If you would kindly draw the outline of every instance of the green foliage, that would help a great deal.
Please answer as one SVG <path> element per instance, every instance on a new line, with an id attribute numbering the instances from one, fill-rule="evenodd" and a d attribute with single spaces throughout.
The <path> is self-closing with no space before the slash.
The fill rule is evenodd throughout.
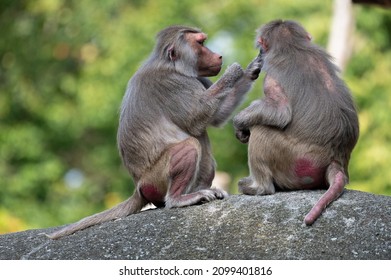
<path id="1" fill-rule="evenodd" d="M 391 120 L 389 109 L 391 108 L 391 53 L 390 49 L 391 43 L 391 11 L 378 8 L 366 8 L 360 7 L 357 11 L 357 34 L 355 51 L 346 74 L 347 82 L 355 95 L 360 113 L 360 139 L 353 155 L 350 167 L 351 177 L 351 188 L 382 194 L 391 195 L 391 174 L 390 170 L 391 154 L 391 132 L 388 127 Z"/>
<path id="2" fill-rule="evenodd" d="M 116 147 L 116 134 L 119 107 L 128 80 L 153 48 L 155 33 L 169 24 L 182 24 L 201 27 L 209 35 L 210 48 L 223 54 L 225 66 L 237 61 L 245 67 L 258 52 L 253 48 L 255 31 L 261 24 L 278 17 L 299 20 L 313 36 L 315 41 L 324 46 L 327 42 L 332 10 L 332 1 L 304 1 L 232 0 L 210 1 L 205 0 L 163 1 L 117 0 L 113 1 L 73 0 L 0 1 L 0 173 L 0 233 L 35 227 L 46 227 L 67 223 L 116 204 L 132 193 L 133 187 L 130 177 L 122 166 Z M 391 80 L 389 76 L 391 69 L 391 17 L 389 11 L 376 8 L 355 7 L 357 25 L 355 51 L 345 74 L 346 81 L 353 91 L 360 111 L 361 137 L 351 161 L 351 188 L 382 194 L 391 195 L 391 173 L 389 167 L 391 156 L 391 132 L 387 127 L 391 120 L 388 110 L 391 105 Z M 235 139 L 231 121 L 221 129 L 211 128 L 209 131 L 219 170 L 227 172 L 232 176 L 231 192 L 236 192 L 236 181 L 247 174 L 247 146 L 241 144 Z M 260 78 L 242 107 L 262 95 L 262 83 Z"/>

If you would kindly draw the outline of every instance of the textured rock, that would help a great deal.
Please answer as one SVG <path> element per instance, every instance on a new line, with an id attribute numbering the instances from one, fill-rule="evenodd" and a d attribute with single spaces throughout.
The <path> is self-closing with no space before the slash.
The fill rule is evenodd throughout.
<path id="1" fill-rule="evenodd" d="M 283 192 L 273 195 L 260 197 L 240 195 L 234 195 L 227 199 L 210 203 L 178 209 L 160 209 L 150 210 L 118 220 L 95 226 L 55 241 L 51 240 L 39 233 L 49 233 L 55 229 L 43 229 L 0 235 L 0 259 L 387 259 L 391 259 L 391 197 L 375 195 L 356 191 L 347 191 L 325 211 L 313 226 L 308 227 L 303 224 L 303 218 L 324 191 L 299 191 L 297 192 Z"/>

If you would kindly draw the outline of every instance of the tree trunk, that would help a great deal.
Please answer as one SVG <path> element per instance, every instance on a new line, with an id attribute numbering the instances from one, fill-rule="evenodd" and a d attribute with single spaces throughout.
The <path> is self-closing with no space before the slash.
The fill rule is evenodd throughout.
<path id="1" fill-rule="evenodd" d="M 332 23 L 328 46 L 327 48 L 329 52 L 335 59 L 335 63 L 341 70 L 343 72 L 350 57 L 352 52 L 353 44 L 353 35 L 355 27 L 355 22 L 353 12 L 352 4 L 351 0 L 334 0 L 334 7 Z"/>

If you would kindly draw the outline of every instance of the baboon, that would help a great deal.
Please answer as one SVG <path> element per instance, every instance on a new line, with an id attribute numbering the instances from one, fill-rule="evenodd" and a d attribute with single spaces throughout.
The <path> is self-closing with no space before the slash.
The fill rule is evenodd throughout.
<path id="1" fill-rule="evenodd" d="M 348 181 L 348 165 L 351 153 L 358 139 L 359 131 L 358 119 L 355 106 L 348 88 L 339 76 L 339 72 L 328 54 L 321 48 L 311 42 L 311 37 L 299 23 L 292 21 L 275 20 L 260 28 L 256 39 L 257 45 L 261 50 L 263 61 L 262 71 L 266 72 L 264 83 L 264 98 L 254 101 L 233 118 L 237 138 L 244 143 L 248 143 L 248 159 L 250 176 L 240 180 L 238 184 L 241 192 L 251 195 L 265 195 L 275 193 L 276 189 L 289 190 L 302 189 L 329 188 L 304 219 L 306 225 L 311 225 L 319 217 L 327 205 L 339 197 Z"/>
<path id="2" fill-rule="evenodd" d="M 122 102 L 117 139 L 119 151 L 125 166 L 133 178 L 136 188 L 134 193 L 129 199 L 110 209 L 86 218 L 49 235 L 53 240 L 93 225 L 139 212 L 146 204 L 151 203 L 158 207 L 182 207 L 227 197 L 227 192 L 211 187 L 215 172 L 215 161 L 212 154 L 206 129 L 209 125 L 218 126 L 223 125 L 251 87 L 252 83 L 258 76 L 262 63 L 259 57 L 255 58 L 244 71 L 238 63 L 232 64 L 215 84 L 205 77 L 215 76 L 220 72 L 222 65 L 222 56 L 211 51 L 203 44 L 208 36 L 199 29 L 183 26 L 171 26 L 158 33 L 155 47 L 149 58 L 130 80 Z"/>

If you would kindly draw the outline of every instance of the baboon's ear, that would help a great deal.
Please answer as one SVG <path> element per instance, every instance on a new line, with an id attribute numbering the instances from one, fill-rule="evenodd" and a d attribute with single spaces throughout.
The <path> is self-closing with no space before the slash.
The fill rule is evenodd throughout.
<path id="1" fill-rule="evenodd" d="M 168 56 L 171 61 L 175 61 L 177 59 L 177 55 L 174 47 L 173 45 L 169 47 L 167 53 Z"/>

